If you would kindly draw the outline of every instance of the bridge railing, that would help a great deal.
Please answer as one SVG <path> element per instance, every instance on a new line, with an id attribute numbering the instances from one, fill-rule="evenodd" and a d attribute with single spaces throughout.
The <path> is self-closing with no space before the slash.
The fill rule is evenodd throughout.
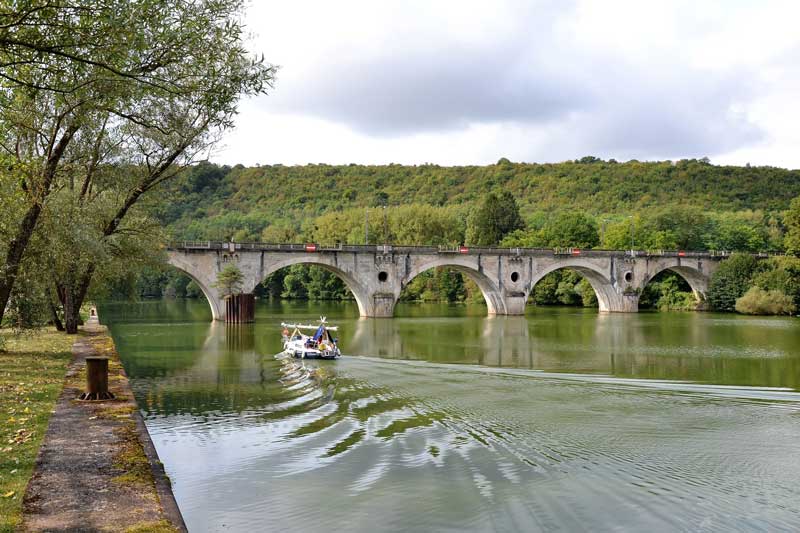
<path id="1" fill-rule="evenodd" d="M 301 244 L 239 243 L 216 241 L 182 241 L 169 243 L 166 248 L 174 250 L 222 250 L 231 252 L 239 250 L 286 252 L 343 252 L 393 254 L 446 254 L 544 256 L 551 255 L 581 257 L 675 257 L 698 258 L 726 258 L 733 252 L 712 250 L 703 251 L 661 250 L 616 250 L 569 248 L 528 248 L 470 247 L 461 245 L 423 246 L 414 246 L 383 244 L 367 245 L 305 243 Z M 757 257 L 768 257 L 786 255 L 781 252 L 760 252 L 751 254 Z"/>

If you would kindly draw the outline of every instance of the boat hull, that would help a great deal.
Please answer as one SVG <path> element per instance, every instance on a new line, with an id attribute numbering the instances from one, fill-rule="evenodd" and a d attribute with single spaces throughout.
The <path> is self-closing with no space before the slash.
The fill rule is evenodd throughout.
<path id="1" fill-rule="evenodd" d="M 296 358 L 309 359 L 336 359 L 341 355 L 337 347 L 331 350 L 329 349 L 321 350 L 313 347 L 305 346 L 304 342 L 290 341 L 284 344 L 284 352 Z"/>
<path id="2" fill-rule="evenodd" d="M 340 353 L 324 353 L 316 351 L 302 350 L 286 350 L 286 353 L 296 358 L 307 359 L 336 359 L 340 357 Z"/>

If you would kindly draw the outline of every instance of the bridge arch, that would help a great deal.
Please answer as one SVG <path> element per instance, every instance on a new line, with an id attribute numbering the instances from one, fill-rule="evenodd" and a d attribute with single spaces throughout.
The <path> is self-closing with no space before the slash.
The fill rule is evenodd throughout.
<path id="1" fill-rule="evenodd" d="M 668 263 L 658 265 L 658 267 L 651 270 L 644 276 L 640 284 L 641 291 L 654 279 L 663 272 L 668 271 L 676 273 L 688 283 L 698 301 L 704 301 L 709 286 L 710 280 L 708 275 L 698 268 L 688 265 L 676 262 L 672 264 Z"/>
<path id="2" fill-rule="evenodd" d="M 213 321 L 222 320 L 224 317 L 224 305 L 216 290 L 210 287 L 210 284 L 208 284 L 195 275 L 191 270 L 191 268 L 184 265 L 170 257 L 168 262 L 172 267 L 186 275 L 199 287 L 210 307 Z"/>
<path id="3" fill-rule="evenodd" d="M 500 288 L 485 274 L 470 261 L 455 257 L 451 258 L 446 257 L 423 263 L 413 268 L 401 281 L 401 290 L 415 278 L 422 273 L 435 268 L 447 268 L 465 275 L 479 287 L 487 305 L 489 315 L 504 315 L 508 313 Z M 399 292 L 395 296 L 395 300 L 400 298 Z"/>
<path id="4" fill-rule="evenodd" d="M 353 295 L 358 307 L 360 316 L 362 317 L 373 316 L 372 302 L 369 293 L 366 288 L 351 275 L 342 269 L 328 263 L 322 260 L 306 256 L 285 259 L 271 264 L 264 269 L 262 278 L 256 282 L 259 283 L 277 271 L 298 264 L 318 266 L 332 273 L 341 279 Z"/>
<path id="5" fill-rule="evenodd" d="M 587 280 L 594 290 L 597 298 L 599 310 L 605 312 L 618 310 L 617 301 L 619 297 L 608 276 L 598 267 L 588 262 L 574 262 L 566 263 L 560 262 L 546 267 L 540 270 L 536 271 L 526 292 L 526 297 L 532 293 L 534 288 L 544 277 L 553 272 L 564 269 L 572 270 L 580 274 Z"/>

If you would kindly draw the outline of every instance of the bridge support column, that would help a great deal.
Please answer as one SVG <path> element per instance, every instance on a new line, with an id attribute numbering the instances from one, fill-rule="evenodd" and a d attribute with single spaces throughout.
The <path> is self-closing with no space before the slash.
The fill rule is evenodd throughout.
<path id="1" fill-rule="evenodd" d="M 527 301 L 527 295 L 522 292 L 511 292 L 504 294 L 503 299 L 505 309 L 505 313 L 498 312 L 497 314 L 516 315 L 524 315 L 525 313 Z"/>
<path id="2" fill-rule="evenodd" d="M 254 322 L 255 299 L 253 294 L 238 294 L 225 297 L 225 323 L 249 323 Z"/>
<path id="3" fill-rule="evenodd" d="M 630 313 L 638 313 L 639 294 L 635 292 L 630 293 L 623 293 L 614 298 L 609 299 L 609 304 L 607 309 L 601 309 L 609 312 Z"/>
<path id="4" fill-rule="evenodd" d="M 392 293 L 378 292 L 373 294 L 371 299 L 372 307 L 372 313 L 365 316 L 377 318 L 392 318 L 396 301 L 396 296 Z"/>

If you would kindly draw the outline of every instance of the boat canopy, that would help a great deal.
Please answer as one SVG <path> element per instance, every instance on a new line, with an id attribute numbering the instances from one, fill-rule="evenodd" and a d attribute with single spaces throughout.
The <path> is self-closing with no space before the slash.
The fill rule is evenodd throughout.
<path id="1" fill-rule="evenodd" d="M 315 325 L 299 324 L 281 323 L 281 326 L 287 328 L 292 328 L 300 330 L 301 329 L 311 330 L 315 330 L 324 329 L 332 331 L 336 331 L 339 327 L 335 326 Z"/>

